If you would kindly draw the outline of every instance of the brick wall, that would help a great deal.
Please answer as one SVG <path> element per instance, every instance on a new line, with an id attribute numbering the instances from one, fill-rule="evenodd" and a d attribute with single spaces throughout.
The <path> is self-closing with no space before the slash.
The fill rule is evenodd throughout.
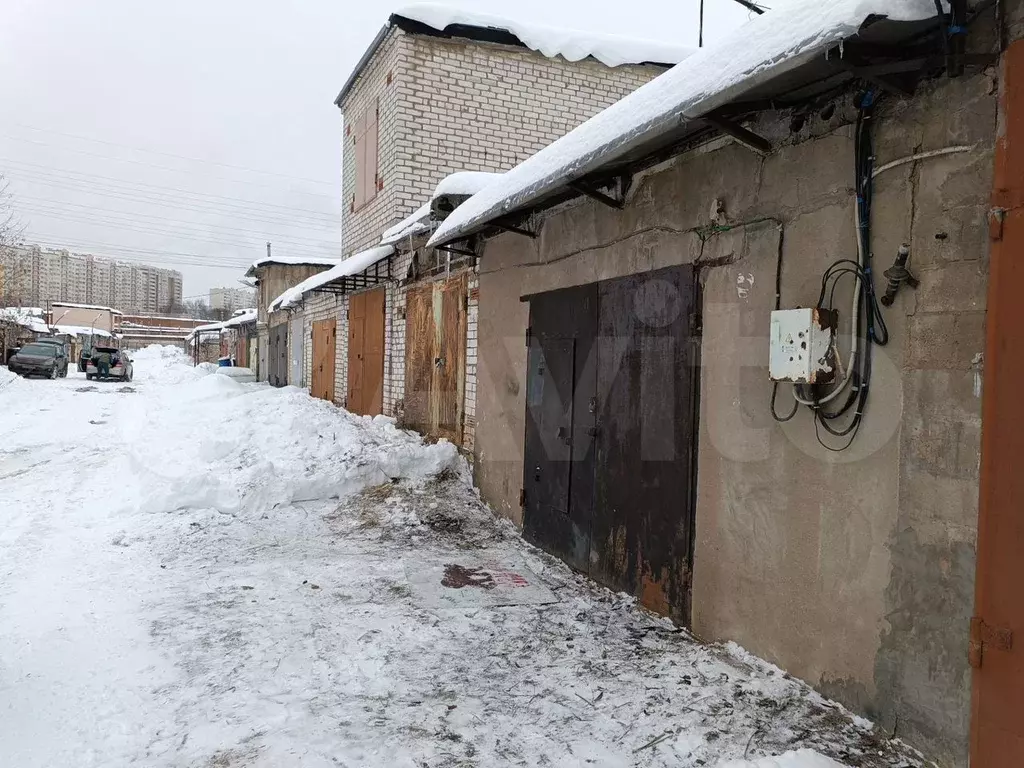
<path id="1" fill-rule="evenodd" d="M 342 238 L 345 257 L 376 243 L 384 229 L 396 221 L 396 189 L 394 183 L 398 171 L 395 165 L 397 158 L 393 148 L 407 139 L 398 134 L 399 93 L 393 76 L 399 59 L 408 54 L 409 38 L 398 30 L 393 29 L 357 80 L 341 106 L 344 120 L 343 137 Z M 379 189 L 374 199 L 357 210 L 353 210 L 356 181 L 356 166 L 351 128 L 363 113 L 375 106 L 379 109 L 378 130 L 378 171 L 383 181 L 383 189 Z"/>
<path id="2" fill-rule="evenodd" d="M 571 62 L 513 46 L 412 35 L 394 27 L 341 105 L 348 126 L 376 102 L 380 108 L 379 171 L 384 185 L 373 201 L 357 211 L 350 211 L 355 189 L 355 166 L 351 136 L 345 135 L 343 167 L 343 254 L 350 255 L 376 243 L 382 231 L 422 206 L 441 178 L 461 170 L 504 171 L 514 166 L 664 71 L 655 66 L 626 66 L 610 68 L 593 59 Z"/>

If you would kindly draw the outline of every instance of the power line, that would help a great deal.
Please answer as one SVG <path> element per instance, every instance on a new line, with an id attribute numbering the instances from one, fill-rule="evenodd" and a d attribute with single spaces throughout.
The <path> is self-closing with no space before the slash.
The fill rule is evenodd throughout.
<path id="1" fill-rule="evenodd" d="M 337 221 L 341 216 L 335 214 L 242 198 L 232 197 L 162 185 L 153 184 L 97 174 L 78 171 L 70 171 L 56 167 L 0 157 L 0 162 L 19 171 L 18 166 L 23 166 L 33 170 L 25 172 L 38 173 L 42 170 L 42 175 L 64 181 L 73 180 L 95 186 L 95 179 L 109 182 L 113 182 L 117 185 L 132 188 L 140 188 L 147 192 L 151 190 L 158 193 L 173 192 L 188 196 L 226 202 L 230 205 L 247 209 L 268 208 L 272 213 L 285 214 L 300 214 Z M 117 189 L 110 184 L 101 186 Z M 321 198 L 327 195 L 316 195 Z"/>
<path id="2" fill-rule="evenodd" d="M 98 158 L 108 161 L 134 164 L 172 172 L 194 174 L 194 169 L 186 169 L 146 162 L 141 160 L 122 158 L 56 145 L 49 143 L 26 138 L 0 134 L 2 138 L 51 148 L 76 154 Z M 274 189 L 278 188 L 270 185 L 241 180 L 223 176 L 215 176 L 211 174 L 211 178 L 216 178 L 233 183 Z M 323 197 L 324 193 L 305 192 L 301 190 L 289 190 L 294 194 L 302 194 L 317 197 Z M 323 185 L 327 182 L 315 182 Z"/>
<path id="3" fill-rule="evenodd" d="M 232 236 L 229 232 L 221 236 L 214 233 L 207 233 L 182 227 L 178 228 L 161 227 L 152 223 L 144 222 L 134 223 L 130 217 L 98 216 L 89 216 L 57 207 L 40 206 L 38 210 L 39 214 L 47 218 L 68 223 L 78 223 L 96 226 L 112 227 L 122 230 L 146 234 L 247 249 L 252 248 L 254 242 L 262 242 L 266 240 L 265 234 L 250 232 L 253 242 L 246 242 L 225 239 Z M 324 249 L 309 243 L 303 243 L 287 240 L 281 242 L 290 249 L 313 255 L 322 253 Z M 323 243 L 330 248 L 332 243 Z"/>
<path id="4" fill-rule="evenodd" d="M 20 123 L 12 123 L 18 127 L 29 130 L 81 140 L 118 148 L 166 157 L 248 172 L 311 183 L 333 186 L 333 182 L 289 175 L 209 160 L 170 153 L 162 151 L 135 147 L 110 141 L 47 129 Z"/>
<path id="5" fill-rule="evenodd" d="M 112 216 L 118 218 L 128 217 L 130 224 L 142 219 L 139 223 L 154 222 L 166 222 L 179 225 L 186 231 L 203 233 L 203 229 L 222 230 L 227 234 L 234 232 L 250 235 L 257 234 L 265 239 L 269 236 L 277 239 L 278 235 L 268 235 L 268 231 L 218 224 L 209 224 L 205 222 L 171 218 L 154 214 L 140 213 L 116 209 L 105 209 L 83 204 L 32 196 L 18 195 L 19 199 L 31 201 L 47 209 L 57 208 L 60 213 L 66 207 L 84 210 L 86 212 L 95 212 L 103 216 Z M 321 245 L 334 245 L 333 241 L 291 234 L 283 236 L 286 242 L 308 243 L 314 246 Z"/>

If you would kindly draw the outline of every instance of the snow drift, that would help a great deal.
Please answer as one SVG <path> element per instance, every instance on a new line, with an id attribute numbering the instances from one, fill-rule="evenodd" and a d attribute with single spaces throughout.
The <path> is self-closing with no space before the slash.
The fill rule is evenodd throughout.
<path id="1" fill-rule="evenodd" d="M 397 428 L 391 419 L 357 417 L 291 386 L 280 390 L 259 384 L 241 383 L 210 368 L 193 368 L 179 351 L 167 348 L 150 348 L 136 354 L 136 378 L 149 386 L 149 394 L 120 425 L 119 455 L 109 468 L 115 475 L 132 478 L 122 511 L 168 512 L 189 508 L 213 508 L 226 514 L 261 513 L 282 504 L 336 498 L 397 478 L 424 479 L 459 464 L 457 449 L 447 441 L 428 446 L 418 437 Z"/>

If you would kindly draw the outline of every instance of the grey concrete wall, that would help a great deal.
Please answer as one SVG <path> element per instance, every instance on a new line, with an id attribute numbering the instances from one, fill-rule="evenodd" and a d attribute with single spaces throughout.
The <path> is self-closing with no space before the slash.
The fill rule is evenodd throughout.
<path id="1" fill-rule="evenodd" d="M 851 98 L 840 99 L 830 117 L 815 116 L 793 135 L 788 114 L 766 115 L 757 127 L 778 148 L 764 159 L 733 143 L 720 142 L 677 158 L 637 180 L 625 210 L 617 211 L 590 201 L 575 202 L 545 217 L 538 241 L 508 234 L 486 241 L 480 267 L 476 474 L 483 498 L 519 525 L 528 308 L 521 295 L 683 263 L 700 263 L 703 288 L 702 376 L 692 626 L 704 638 L 734 640 L 915 743 L 945 766 L 965 766 L 969 713 L 968 624 L 972 609 L 987 249 L 986 226 L 996 114 L 995 88 L 991 74 L 925 84 L 913 100 L 882 102 L 875 123 L 877 164 L 952 145 L 971 145 L 973 150 L 901 165 L 877 177 L 872 249 L 877 272 L 890 267 L 900 243 L 910 243 L 921 287 L 904 291 L 885 315 L 892 341 L 874 354 L 875 374 L 864 428 L 850 450 L 834 454 L 818 445 L 808 411 L 782 426 L 769 416 L 768 332 L 780 235 L 784 235 L 782 306 L 813 306 L 823 272 L 835 259 L 856 257 L 852 187 L 853 139 Z M 708 233 L 713 199 L 723 202 L 729 230 Z M 840 302 L 844 329 L 849 319 L 849 287 Z M 784 412 L 792 402 L 785 387 L 778 402 Z"/>

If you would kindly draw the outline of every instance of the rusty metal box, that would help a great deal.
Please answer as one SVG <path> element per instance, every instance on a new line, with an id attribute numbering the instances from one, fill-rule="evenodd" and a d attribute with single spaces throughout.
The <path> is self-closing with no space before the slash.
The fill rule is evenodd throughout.
<path id="1" fill-rule="evenodd" d="M 835 377 L 835 344 L 836 312 L 812 308 L 773 311 L 771 318 L 769 371 L 772 381 L 812 384 L 830 382 Z"/>

